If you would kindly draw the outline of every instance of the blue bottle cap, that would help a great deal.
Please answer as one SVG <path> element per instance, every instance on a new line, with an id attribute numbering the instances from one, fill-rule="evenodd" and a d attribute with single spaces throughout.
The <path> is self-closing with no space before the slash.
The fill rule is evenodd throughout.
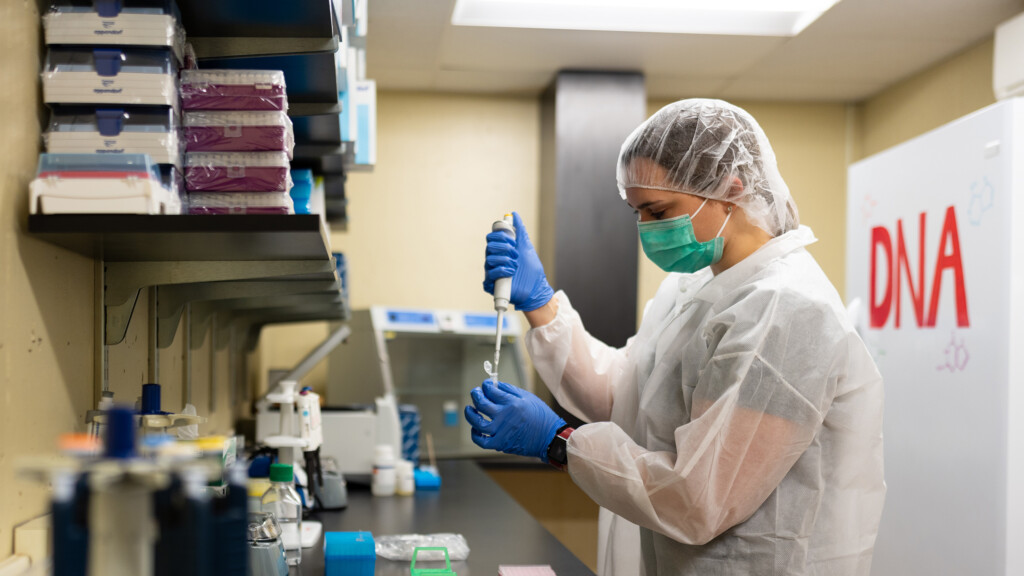
<path id="1" fill-rule="evenodd" d="M 148 415 L 157 414 L 161 414 L 161 388 L 159 384 L 142 384 L 141 414 Z"/>

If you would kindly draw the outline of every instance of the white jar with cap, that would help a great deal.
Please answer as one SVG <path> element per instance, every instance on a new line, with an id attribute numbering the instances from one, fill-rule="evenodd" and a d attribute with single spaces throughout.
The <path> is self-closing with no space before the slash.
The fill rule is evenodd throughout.
<path id="1" fill-rule="evenodd" d="M 397 477 L 396 472 L 396 461 L 392 445 L 377 445 L 375 448 L 375 457 L 373 467 L 373 475 L 371 487 L 371 491 L 374 496 L 391 496 L 395 494 Z"/>
<path id="2" fill-rule="evenodd" d="M 397 482 L 396 493 L 403 496 L 412 495 L 415 491 L 415 487 L 414 468 L 413 463 L 407 460 L 402 459 L 397 462 L 396 467 Z"/>

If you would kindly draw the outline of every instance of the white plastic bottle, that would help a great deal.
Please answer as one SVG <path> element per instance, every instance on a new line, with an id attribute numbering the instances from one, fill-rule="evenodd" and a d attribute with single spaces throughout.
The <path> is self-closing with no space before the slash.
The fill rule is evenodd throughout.
<path id="1" fill-rule="evenodd" d="M 397 478 L 396 489 L 396 493 L 403 496 L 412 495 L 415 491 L 414 468 L 413 463 L 407 460 L 401 459 L 396 463 L 396 474 Z"/>
<path id="2" fill-rule="evenodd" d="M 293 472 L 292 465 L 276 463 L 271 465 L 270 476 L 271 486 L 263 495 L 261 499 L 261 507 L 264 512 L 273 512 L 282 529 L 282 539 L 285 550 L 286 560 L 289 565 L 298 565 L 301 560 L 301 537 L 302 505 L 301 500 L 294 487 Z"/>
<path id="3" fill-rule="evenodd" d="M 396 474 L 396 462 L 393 447 L 389 444 L 376 445 L 371 491 L 374 496 L 391 496 L 395 494 L 397 477 Z"/>

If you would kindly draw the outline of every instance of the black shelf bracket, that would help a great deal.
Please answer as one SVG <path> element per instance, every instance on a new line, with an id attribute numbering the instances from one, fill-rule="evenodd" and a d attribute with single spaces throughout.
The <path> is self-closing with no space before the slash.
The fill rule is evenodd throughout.
<path id="1" fill-rule="evenodd" d="M 105 267 L 104 302 L 106 345 L 115 345 L 123 341 L 141 290 L 151 286 L 166 287 L 187 284 L 208 284 L 218 282 L 278 278 L 311 274 L 335 274 L 333 262 L 321 260 L 286 260 L 282 261 L 208 261 L 106 262 Z M 178 302 L 187 297 L 183 294 L 175 294 L 172 289 L 172 302 Z"/>
<path id="2" fill-rule="evenodd" d="M 186 305 L 200 301 L 217 301 L 243 297 L 276 297 L 290 294 L 321 293 L 338 293 L 338 284 L 332 280 L 316 281 L 317 280 L 293 281 L 284 280 L 280 281 L 241 281 L 207 282 L 160 287 L 157 305 L 158 333 L 158 348 L 168 348 L 172 343 Z M 190 340 L 197 334 L 190 330 Z"/>

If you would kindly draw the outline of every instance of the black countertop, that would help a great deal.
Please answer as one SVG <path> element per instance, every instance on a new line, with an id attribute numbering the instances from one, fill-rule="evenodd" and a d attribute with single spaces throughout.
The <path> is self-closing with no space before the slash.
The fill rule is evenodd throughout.
<path id="1" fill-rule="evenodd" d="M 442 479 L 441 490 L 434 492 L 418 492 L 413 496 L 373 497 L 367 487 L 350 484 L 348 494 L 349 504 L 346 510 L 338 512 L 317 512 L 313 518 L 323 523 L 324 531 L 370 531 L 375 537 L 390 534 L 460 533 L 467 539 L 471 551 L 467 561 L 452 562 L 452 569 L 460 576 L 496 576 L 500 564 L 550 565 L 559 576 L 593 576 L 593 572 L 522 508 L 472 460 L 450 460 L 437 463 Z M 319 544 L 303 551 L 302 564 L 290 572 L 307 576 L 320 576 L 324 570 L 322 539 Z M 389 561 L 377 556 L 375 574 L 385 576 L 409 575 L 409 563 Z"/>

